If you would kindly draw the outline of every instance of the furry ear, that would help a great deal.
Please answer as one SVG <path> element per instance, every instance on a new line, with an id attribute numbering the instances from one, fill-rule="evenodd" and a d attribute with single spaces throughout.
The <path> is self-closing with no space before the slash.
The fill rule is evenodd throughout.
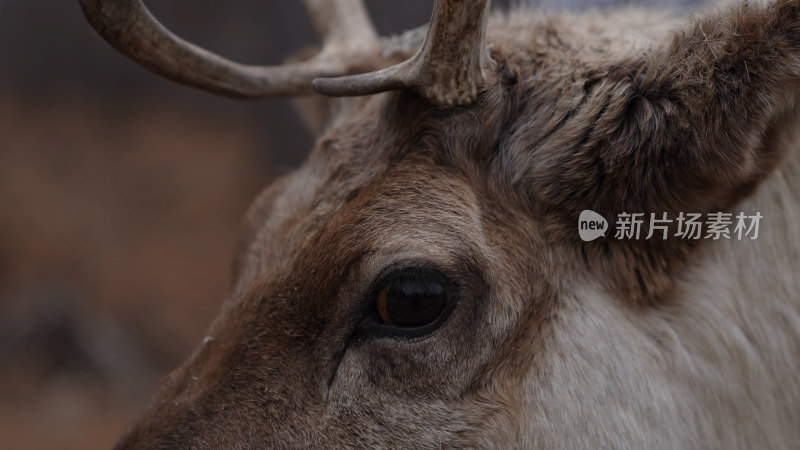
<path id="1" fill-rule="evenodd" d="M 701 212 L 729 207 L 753 184 L 761 180 L 775 164 L 781 150 L 765 145 L 775 122 L 793 106 L 800 82 L 800 13 L 797 0 L 779 0 L 766 7 L 741 6 L 701 18 L 685 31 L 677 33 L 666 48 L 637 60 L 616 62 L 603 68 L 605 75 L 590 86 L 585 109 L 593 119 L 584 124 L 585 132 L 569 151 L 533 169 L 532 178 L 542 179 L 550 172 L 560 181 L 549 186 L 574 186 L 567 190 L 550 189 L 543 194 L 547 201 L 576 210 L 590 206 L 608 212 L 635 211 L 672 212 L 687 208 Z"/>
<path id="2" fill-rule="evenodd" d="M 675 34 L 670 44 L 650 54 L 596 68 L 583 86 L 583 98 L 572 101 L 573 106 L 538 148 L 529 152 L 520 181 L 551 216 L 559 216 L 571 234 L 561 238 L 575 240 L 574 226 L 581 211 L 589 208 L 610 219 L 623 212 L 667 213 L 673 218 L 680 212 L 706 213 L 728 209 L 764 179 L 786 151 L 784 141 L 776 137 L 794 107 L 800 84 L 800 10 L 798 0 L 779 0 L 767 6 L 750 6 L 746 3 L 698 19 L 683 31 Z M 636 279 L 643 295 L 659 290 L 659 275 L 676 270 L 692 245 L 682 242 L 624 244 L 610 240 L 604 248 L 637 267 Z"/>

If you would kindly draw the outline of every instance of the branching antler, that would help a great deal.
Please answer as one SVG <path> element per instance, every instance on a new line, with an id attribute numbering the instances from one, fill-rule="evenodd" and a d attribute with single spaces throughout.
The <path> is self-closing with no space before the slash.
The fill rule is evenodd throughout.
<path id="1" fill-rule="evenodd" d="M 365 95 L 398 88 L 414 89 L 437 105 L 444 107 L 469 104 L 476 98 L 478 85 L 484 80 L 484 68 L 490 62 L 485 43 L 485 32 L 490 0 L 436 0 L 428 33 L 423 44 L 412 58 L 394 66 L 361 75 L 343 76 L 365 68 L 380 67 L 387 63 L 381 56 L 383 44 L 376 34 L 361 0 L 304 0 L 312 22 L 323 42 L 320 52 L 308 60 L 277 66 L 255 66 L 236 63 L 194 45 L 173 34 L 157 21 L 139 0 L 80 0 L 87 19 L 105 40 L 122 53 L 152 71 L 179 83 L 234 97 L 247 98 L 300 95 L 312 92 L 312 79 L 314 90 L 327 95 Z"/>
<path id="2" fill-rule="evenodd" d="M 316 29 L 324 40 L 321 52 L 307 61 L 279 66 L 253 66 L 236 63 L 200 48 L 174 35 L 157 21 L 139 0 L 81 0 L 81 5 L 88 20 L 104 39 L 119 51 L 145 67 L 173 81 L 228 96 L 247 98 L 306 94 L 311 92 L 310 81 L 317 77 L 341 75 L 351 70 L 354 61 L 379 55 L 380 47 L 361 0 L 341 0 L 335 1 L 307 0 L 306 5 Z"/>
<path id="3" fill-rule="evenodd" d="M 470 104 L 477 97 L 477 86 L 485 79 L 484 68 L 491 62 L 485 40 L 486 27 L 491 0 L 436 0 L 429 30 L 424 43 L 415 56 L 399 64 L 371 73 L 335 78 L 314 79 L 313 88 L 322 94 L 338 96 L 365 95 L 398 88 L 412 88 L 439 106 L 445 107 Z"/>

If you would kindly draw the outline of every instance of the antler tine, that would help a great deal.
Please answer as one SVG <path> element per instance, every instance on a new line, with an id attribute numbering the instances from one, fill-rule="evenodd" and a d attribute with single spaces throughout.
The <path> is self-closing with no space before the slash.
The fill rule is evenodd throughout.
<path id="1" fill-rule="evenodd" d="M 484 68 L 491 62 L 485 40 L 486 27 L 491 0 L 436 0 L 427 36 L 423 45 L 413 57 L 399 64 L 370 73 L 334 78 L 314 79 L 313 88 L 324 95 L 342 96 L 363 95 L 401 88 L 412 88 L 438 106 L 447 108 L 456 105 L 468 105 L 477 98 L 477 88 L 485 79 Z"/>
<path id="2" fill-rule="evenodd" d="M 380 55 L 380 46 L 361 0 L 304 0 L 314 26 L 323 39 L 322 51 L 307 61 L 279 66 L 253 66 L 236 63 L 194 45 L 173 34 L 157 21 L 139 0 L 80 0 L 85 16 L 102 37 L 123 54 L 156 73 L 179 83 L 233 97 L 250 98 L 297 95 L 311 93 L 311 80 L 318 77 L 344 75 Z"/>

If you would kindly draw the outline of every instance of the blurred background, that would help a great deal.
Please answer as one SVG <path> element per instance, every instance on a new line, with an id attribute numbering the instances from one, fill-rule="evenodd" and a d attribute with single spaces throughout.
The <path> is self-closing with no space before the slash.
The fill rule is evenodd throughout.
<path id="1" fill-rule="evenodd" d="M 0 447 L 8 449 L 70 448 L 109 448 L 156 391 L 159 378 L 170 371 L 198 342 L 229 290 L 230 264 L 242 214 L 260 189 L 278 175 L 299 166 L 314 142 L 288 99 L 237 102 L 164 81 L 122 57 L 96 35 L 83 18 L 77 0 L 43 2 L 0 0 Z M 192 42 L 243 63 L 276 64 L 316 40 L 300 1 L 214 0 L 152 0 L 147 5 L 167 27 Z M 383 35 L 401 32 L 427 22 L 432 0 L 374 1 L 366 2 L 377 29 Z M 506 8 L 509 2 L 495 1 L 495 7 Z"/>

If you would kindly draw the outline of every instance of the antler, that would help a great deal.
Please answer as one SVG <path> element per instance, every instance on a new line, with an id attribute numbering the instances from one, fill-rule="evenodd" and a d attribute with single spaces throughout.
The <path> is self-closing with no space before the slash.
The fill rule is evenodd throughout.
<path id="1" fill-rule="evenodd" d="M 491 0 L 436 0 L 429 30 L 423 45 L 413 57 L 399 64 L 370 73 L 334 78 L 314 79 L 313 86 L 316 91 L 326 95 L 341 96 L 364 95 L 399 88 L 412 88 L 439 106 L 446 107 L 469 104 L 476 99 L 478 86 L 485 78 L 484 68 L 491 62 L 485 40 L 486 27 Z"/>
<path id="2" fill-rule="evenodd" d="M 485 36 L 490 0 L 436 0 L 429 28 L 423 44 L 412 58 L 384 69 L 359 75 L 342 76 L 360 69 L 379 67 L 387 62 L 381 56 L 382 42 L 378 39 L 361 0 L 304 0 L 313 25 L 323 42 L 320 52 L 308 60 L 277 66 L 255 66 L 236 63 L 194 45 L 173 34 L 157 21 L 139 0 L 79 0 L 88 20 L 105 40 L 122 53 L 147 68 L 176 82 L 233 97 L 250 98 L 309 94 L 312 87 L 322 94 L 338 96 L 370 94 L 398 88 L 411 88 L 441 107 L 469 104 L 476 99 L 478 85 L 485 79 L 484 68 L 491 63 L 485 43 Z"/>
<path id="3" fill-rule="evenodd" d="M 311 82 L 314 78 L 346 74 L 369 60 L 380 57 L 380 44 L 361 0 L 304 0 L 314 27 L 323 40 L 322 49 L 317 55 L 306 61 L 278 66 L 253 66 L 236 63 L 194 45 L 173 34 L 157 21 L 139 0 L 80 0 L 84 13 L 91 24 L 105 40 L 123 54 L 156 73 L 179 83 L 234 97 L 249 98 L 306 94 L 311 92 Z"/>

